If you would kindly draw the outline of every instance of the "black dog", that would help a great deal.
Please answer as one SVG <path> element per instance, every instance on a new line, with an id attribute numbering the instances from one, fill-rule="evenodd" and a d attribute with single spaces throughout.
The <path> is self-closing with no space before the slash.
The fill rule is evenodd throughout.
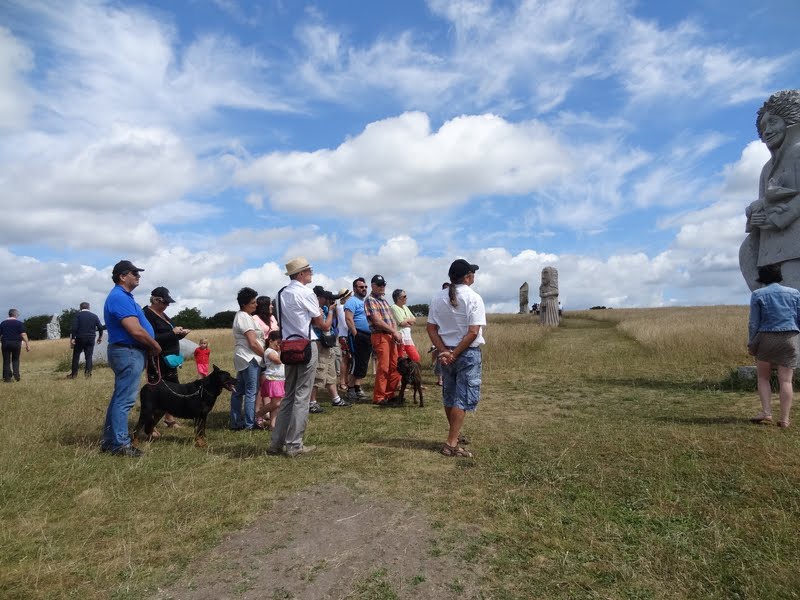
<path id="1" fill-rule="evenodd" d="M 145 384 L 140 391 L 141 412 L 135 431 L 135 438 L 140 439 L 150 439 L 157 423 L 167 412 L 175 417 L 193 419 L 195 423 L 195 444 L 199 447 L 205 447 L 205 430 L 207 417 L 223 389 L 231 391 L 235 388 L 236 380 L 229 372 L 220 369 L 214 364 L 212 374 L 188 384 L 178 384 L 162 380 L 156 385 Z"/>
<path id="2" fill-rule="evenodd" d="M 419 408 L 425 407 L 423 398 L 421 372 L 419 363 L 416 362 L 405 356 L 401 356 L 397 362 L 397 370 L 400 374 L 402 378 L 401 388 L 399 395 L 400 401 L 404 403 L 404 396 L 406 387 L 410 384 L 413 388 L 414 392 L 413 397 L 415 405 L 417 402 L 417 394 L 419 394 Z"/>

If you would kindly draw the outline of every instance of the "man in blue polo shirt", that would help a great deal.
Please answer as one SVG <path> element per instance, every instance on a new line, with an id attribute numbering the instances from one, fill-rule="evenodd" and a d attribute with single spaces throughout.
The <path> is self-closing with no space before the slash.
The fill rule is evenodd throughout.
<path id="1" fill-rule="evenodd" d="M 367 373 L 370 358 L 372 353 L 371 336 L 369 325 L 364 308 L 364 300 L 367 295 L 367 285 L 364 278 L 359 277 L 353 281 L 353 296 L 344 304 L 345 319 L 349 333 L 348 340 L 352 358 L 348 378 L 348 387 L 347 400 L 352 402 L 357 401 L 364 401 L 368 398 L 361 388 L 361 384 Z"/>
<path id="2" fill-rule="evenodd" d="M 145 367 L 146 352 L 155 355 L 161 353 L 161 348 L 154 338 L 154 331 L 131 293 L 140 283 L 140 269 L 127 260 L 122 260 L 113 267 L 112 280 L 116 284 L 107 297 L 104 308 L 104 318 L 108 335 L 108 362 L 115 375 L 114 390 L 106 413 L 101 451 L 123 456 L 138 457 L 143 453 L 132 446 L 128 428 L 128 415 L 136 401 L 141 375 Z"/>

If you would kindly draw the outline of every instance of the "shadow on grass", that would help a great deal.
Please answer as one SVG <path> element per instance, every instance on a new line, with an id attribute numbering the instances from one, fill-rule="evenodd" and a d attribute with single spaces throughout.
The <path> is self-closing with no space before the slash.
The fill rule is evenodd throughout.
<path id="1" fill-rule="evenodd" d="M 701 416 L 695 417 L 682 417 L 660 416 L 654 418 L 654 420 L 665 423 L 681 424 L 688 425 L 716 426 L 721 425 L 735 425 L 750 424 L 747 419 L 736 417 L 705 417 Z"/>
<path id="2" fill-rule="evenodd" d="M 437 441 L 423 440 L 411 438 L 390 438 L 377 441 L 371 443 L 371 445 L 382 447 L 425 450 L 438 453 L 442 447 L 442 441 Z"/>
<path id="3" fill-rule="evenodd" d="M 634 389 L 639 388 L 656 390 L 671 391 L 678 393 L 693 392 L 726 391 L 744 391 L 733 387 L 726 386 L 724 382 L 714 381 L 677 381 L 665 379 L 631 378 L 612 378 L 599 377 L 586 379 L 588 382 L 600 385 L 607 385 Z"/>

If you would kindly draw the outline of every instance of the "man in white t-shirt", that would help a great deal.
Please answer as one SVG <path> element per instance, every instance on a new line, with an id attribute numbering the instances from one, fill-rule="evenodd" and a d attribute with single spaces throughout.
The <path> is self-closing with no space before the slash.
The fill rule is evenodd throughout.
<path id="1" fill-rule="evenodd" d="M 318 360 L 317 344 L 311 343 L 311 360 L 306 364 L 285 364 L 285 396 L 281 404 L 267 453 L 275 455 L 283 453 L 292 458 L 314 451 L 316 447 L 303 445 L 303 437 L 308 419 L 310 399 Z M 305 286 L 313 280 L 313 269 L 305 258 L 299 257 L 286 262 L 286 273 L 290 278 L 290 283 L 278 293 L 276 301 L 278 308 L 278 318 L 283 341 L 293 335 L 314 341 L 317 337 L 311 328 L 312 324 L 321 329 L 324 324 L 317 297 L 312 290 Z"/>
<path id="2" fill-rule="evenodd" d="M 475 282 L 475 272 L 480 268 L 463 259 L 458 259 L 452 263 L 449 270 L 450 286 L 437 293 L 430 303 L 427 330 L 428 335 L 439 354 L 443 380 L 443 403 L 449 426 L 448 437 L 441 450 L 442 454 L 449 457 L 471 458 L 473 454 L 462 447 L 468 441 L 460 433 L 467 411 L 474 412 L 479 401 L 482 370 L 482 359 L 480 345 L 484 344 L 483 328 L 486 324 L 485 308 L 481 296 L 469 288 Z"/>

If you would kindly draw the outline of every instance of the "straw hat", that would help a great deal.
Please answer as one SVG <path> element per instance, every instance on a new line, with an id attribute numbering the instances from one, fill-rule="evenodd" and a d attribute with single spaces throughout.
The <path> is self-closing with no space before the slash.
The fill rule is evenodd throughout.
<path id="1" fill-rule="evenodd" d="M 286 263 L 286 275 L 291 276 L 311 267 L 309 263 L 304 257 L 297 257 L 292 259 Z"/>
<path id="2" fill-rule="evenodd" d="M 344 288 L 340 289 L 337 295 L 341 297 L 339 298 L 342 300 L 349 298 L 352 294 L 352 290 L 347 288 Z"/>

